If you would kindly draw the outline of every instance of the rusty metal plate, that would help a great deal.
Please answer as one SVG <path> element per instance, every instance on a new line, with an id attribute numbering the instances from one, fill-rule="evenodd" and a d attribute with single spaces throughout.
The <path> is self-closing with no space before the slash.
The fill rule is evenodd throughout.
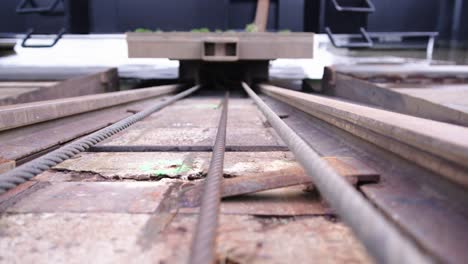
<path id="1" fill-rule="evenodd" d="M 266 173 L 259 173 L 251 175 L 242 175 L 242 176 L 224 180 L 222 184 L 222 192 L 221 196 L 224 198 L 221 205 L 221 212 L 228 214 L 241 214 L 279 216 L 287 216 L 332 214 L 332 212 L 326 205 L 321 202 L 321 199 L 317 192 L 313 192 L 311 186 L 311 177 L 307 176 L 301 167 L 299 165 L 287 167 Z M 358 160 L 347 157 L 325 157 L 324 159 L 341 175 L 347 179 L 353 185 L 378 181 L 379 177 L 378 173 Z M 198 182 L 192 186 L 186 185 L 185 188 L 179 196 L 181 206 L 186 208 L 181 209 L 182 212 L 191 213 L 198 211 L 198 208 L 194 209 L 187 208 L 199 206 L 199 201 L 203 190 L 204 182 Z M 283 188 L 289 186 L 295 187 Z"/>
<path id="2" fill-rule="evenodd" d="M 313 190 L 312 178 L 308 176 L 299 164 L 295 164 L 295 166 L 278 167 L 276 170 L 273 170 L 251 174 L 246 173 L 234 178 L 226 179 L 222 182 L 222 191 L 221 195 L 223 198 L 242 195 L 279 188 L 298 185 L 306 185 L 309 191 Z M 377 172 L 357 159 L 348 157 L 322 157 L 327 162 L 336 170 L 338 174 L 342 175 L 350 184 L 355 185 L 367 183 L 374 183 L 378 182 L 380 178 Z M 180 199 L 183 206 L 190 207 L 194 207 L 199 205 L 199 200 L 203 191 L 204 182 L 198 182 L 191 186 L 187 186 L 183 192 Z M 274 162 L 269 165 L 274 167 Z"/>
<path id="3" fill-rule="evenodd" d="M 6 159 L 0 156 L 0 173 L 3 173 L 12 169 L 15 168 L 15 161 Z"/>
<path id="4" fill-rule="evenodd" d="M 323 203 L 320 197 L 315 193 L 305 192 L 305 186 L 294 186 L 291 187 L 276 189 L 245 195 L 223 199 L 221 206 L 221 213 L 226 214 L 236 214 L 266 216 L 292 216 L 315 215 L 329 215 L 333 214 L 329 207 Z"/>
<path id="5" fill-rule="evenodd" d="M 305 185 L 301 185 L 284 188 L 278 188 L 270 190 L 233 197 L 226 198 L 221 202 L 220 213 L 225 214 L 251 215 L 264 216 L 288 216 L 321 215 L 333 215 L 332 211 L 327 205 L 323 203 L 320 197 L 314 192 L 308 192 Z M 183 207 L 179 209 L 179 213 L 198 213 L 199 208 Z M 187 205 L 187 201 L 181 201 L 182 206 Z"/>
<path id="6" fill-rule="evenodd" d="M 4 210 L 9 206 L 11 205 L 11 201 L 12 201 L 17 197 L 27 190 L 34 186 L 34 185 L 38 183 L 34 181 L 28 181 L 23 183 L 12 189 L 11 189 L 4 193 L 0 195 L 0 212 Z"/>
<path id="7" fill-rule="evenodd" d="M 61 183 L 56 183 L 42 189 L 36 191 L 28 196 L 24 197 L 5 211 L 15 213 L 34 213 L 57 212 L 101 212 L 124 213 L 149 213 L 154 212 L 163 198 L 169 186 L 169 184 L 153 182 L 65 182 Z"/>

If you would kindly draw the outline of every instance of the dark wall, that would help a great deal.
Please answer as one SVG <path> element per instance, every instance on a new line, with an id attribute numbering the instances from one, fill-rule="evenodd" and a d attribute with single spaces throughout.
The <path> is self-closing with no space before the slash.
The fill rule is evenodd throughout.
<path id="1" fill-rule="evenodd" d="M 452 38 L 454 10 L 456 0 L 371 0 L 374 4 L 376 10 L 365 19 L 360 20 L 358 13 L 355 18 L 349 18 L 331 9 L 331 0 L 305 0 L 304 11 L 305 16 L 304 23 L 304 27 L 306 31 L 323 32 L 325 27 L 336 28 L 336 33 L 357 33 L 359 30 L 359 23 L 370 31 L 378 32 L 427 31 L 434 31 L 439 32 L 439 40 L 448 40 Z M 461 19 L 458 24 L 458 29 L 453 36 L 455 40 L 464 41 L 468 41 L 468 1 L 464 0 L 460 0 L 462 4 L 461 11 Z M 341 3 L 346 2 L 361 2 L 364 0 L 337 0 Z"/>
<path id="2" fill-rule="evenodd" d="M 92 20 L 92 31 L 97 33 L 122 32 L 133 30 L 137 28 L 160 29 L 164 31 L 185 31 L 197 28 L 206 27 L 212 30 L 219 29 L 224 30 L 233 29 L 237 30 L 244 29 L 246 25 L 253 22 L 256 8 L 256 0 L 199 0 L 195 1 L 185 0 L 159 1 L 145 0 L 102 0 L 93 2 L 91 12 Z M 295 31 L 303 31 L 303 0 L 271 0 L 269 18 L 267 27 L 271 30 L 288 29 Z"/>
<path id="3" fill-rule="evenodd" d="M 0 5 L 0 32 L 5 33 L 21 33 L 25 32 L 30 28 L 35 28 L 39 29 L 44 33 L 54 33 L 58 31 L 64 23 L 64 17 L 46 17 L 39 15 L 35 14 L 29 15 L 19 15 L 15 13 L 17 5 L 21 1 L 17 0 L 1 0 Z M 50 3 L 50 0 L 37 0 L 36 2 L 40 5 L 46 5 Z"/>
<path id="4" fill-rule="evenodd" d="M 73 23 L 70 23 L 70 17 L 54 17 L 35 15 L 19 15 L 15 13 L 16 6 L 21 0 L 0 0 L 0 32 L 22 33 L 33 26 L 39 33 L 52 33 L 56 32 L 65 25 L 71 25 L 69 33 L 116 33 L 134 30 L 138 28 L 160 29 L 166 31 L 181 31 L 196 28 L 206 27 L 212 30 L 244 29 L 247 24 L 252 22 L 255 14 L 256 0 L 170 0 L 166 1 L 148 0 L 64 0 L 68 3 L 90 3 L 88 8 L 79 7 L 80 11 L 72 15 Z M 343 33 L 349 30 L 358 30 L 360 23 L 368 26 L 369 31 L 440 31 L 440 39 L 450 39 L 452 34 L 452 24 L 454 0 L 372 0 L 377 10 L 365 19 L 353 19 L 326 10 L 330 5 L 330 0 L 271 0 L 268 26 L 268 30 L 275 30 L 288 29 L 294 31 L 302 31 L 323 32 L 324 26 L 333 26 Z M 461 21 L 459 28 L 454 38 L 468 40 L 468 1 L 463 1 Z M 43 6 L 54 0 L 34 0 Z M 337 0 L 342 2 L 363 0 Z M 86 25 L 80 28 L 78 24 Z"/>
<path id="5" fill-rule="evenodd" d="M 439 14 L 440 12 L 439 8 L 442 2 L 451 2 L 451 0 L 422 0 L 418 1 L 414 0 L 374 0 L 373 2 L 376 8 L 375 12 L 369 15 L 368 20 L 368 27 L 369 31 L 437 31 Z"/>
<path id="6" fill-rule="evenodd" d="M 166 1 L 144 0 L 89 0 L 89 7 L 87 12 L 80 11 L 81 22 L 89 24 L 89 33 L 113 33 L 129 31 L 138 28 L 159 29 L 167 31 L 181 31 L 196 28 L 206 27 L 212 30 L 219 29 L 223 30 L 234 29 L 238 30 L 242 29 L 254 20 L 256 5 L 256 0 L 176 0 Z M 33 26 L 41 33 L 52 33 L 57 31 L 67 22 L 67 18 L 36 15 L 19 15 L 14 12 L 20 0 L 0 0 L 0 17 L 2 21 L 0 25 L 0 32 L 22 33 Z M 268 30 L 288 29 L 294 31 L 303 31 L 303 22 L 304 14 L 303 10 L 304 0 L 271 0 L 268 25 Z M 46 6 L 53 0 L 35 0 L 39 5 Z M 84 2 L 86 0 L 66 0 L 67 4 Z"/>

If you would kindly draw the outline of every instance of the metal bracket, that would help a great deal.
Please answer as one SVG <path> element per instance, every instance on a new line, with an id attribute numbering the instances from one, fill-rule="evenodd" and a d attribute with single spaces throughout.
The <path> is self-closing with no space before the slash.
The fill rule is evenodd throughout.
<path id="1" fill-rule="evenodd" d="M 331 0 L 333 4 L 337 11 L 344 12 L 358 12 L 371 13 L 375 11 L 375 7 L 371 0 L 364 0 L 365 2 L 365 6 L 360 7 L 350 6 L 343 6 L 338 3 L 338 0 Z"/>
<path id="2" fill-rule="evenodd" d="M 32 34 L 34 33 L 34 29 L 29 29 L 26 35 L 22 41 L 21 46 L 25 48 L 49 48 L 55 46 L 55 45 L 62 37 L 65 33 L 66 32 L 65 28 L 62 28 L 56 36 L 51 44 L 43 44 L 35 45 L 27 44 L 27 41 L 32 38 Z"/>
<path id="3" fill-rule="evenodd" d="M 61 1 L 63 4 L 63 0 L 55 0 L 48 5 L 49 6 L 42 7 L 38 7 L 34 0 L 22 0 L 19 4 L 16 9 L 16 13 L 21 14 L 29 14 L 36 13 L 46 15 L 63 15 L 64 11 L 63 10 L 59 11 L 56 10 Z"/>
<path id="4" fill-rule="evenodd" d="M 371 38 L 367 32 L 363 27 L 360 27 L 361 36 L 365 39 L 365 42 L 349 42 L 345 44 L 342 44 L 338 42 L 333 33 L 329 27 L 326 27 L 325 30 L 333 45 L 338 48 L 369 48 L 373 46 L 373 42 Z"/>
<path id="5" fill-rule="evenodd" d="M 236 38 L 208 38 L 203 41 L 202 56 L 202 60 L 207 61 L 239 61 L 239 43 L 238 45 L 239 40 Z"/>
<path id="6" fill-rule="evenodd" d="M 325 30 L 333 45 L 338 48 L 361 48 L 384 49 L 426 49 L 426 59 L 431 62 L 435 43 L 435 40 L 438 35 L 438 32 L 367 32 L 361 27 L 361 34 L 341 34 L 341 37 L 349 39 L 356 38 L 362 36 L 371 41 L 360 44 L 361 43 L 356 43 L 348 42 L 348 44 L 340 44 L 337 40 L 336 34 L 334 35 L 328 27 Z M 424 42 L 418 41 L 420 42 L 414 40 L 424 39 Z"/>

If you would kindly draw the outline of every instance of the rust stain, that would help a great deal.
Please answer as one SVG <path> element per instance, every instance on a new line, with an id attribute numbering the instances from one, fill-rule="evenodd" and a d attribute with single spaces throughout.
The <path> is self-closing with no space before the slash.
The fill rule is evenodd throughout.
<path id="1" fill-rule="evenodd" d="M 3 173 L 10 170 L 15 168 L 16 162 L 13 160 L 9 160 L 1 156 L 0 157 L 0 173 Z"/>
<path id="2" fill-rule="evenodd" d="M 291 163 L 294 165 L 274 171 L 259 172 L 249 175 L 245 175 L 224 180 L 222 184 L 222 196 L 223 198 L 254 193 L 267 190 L 275 189 L 304 184 L 307 184 L 309 190 L 313 190 L 312 178 L 308 176 L 300 165 L 296 163 Z M 379 182 L 379 174 L 374 170 L 360 161 L 356 159 L 348 157 L 324 157 L 323 159 L 329 163 L 335 170 L 353 185 L 360 183 L 375 182 Z M 182 193 L 180 202 L 182 207 L 197 207 L 203 188 L 203 182 L 198 182 L 192 186 L 185 188 Z"/>
<path id="3" fill-rule="evenodd" d="M 159 240 L 159 234 L 166 229 L 166 228 L 171 222 L 177 214 L 178 210 L 177 199 L 177 191 L 180 187 L 181 183 L 174 183 L 169 186 L 163 194 L 162 200 L 159 205 L 148 220 L 145 225 L 142 229 L 139 237 L 137 243 L 142 249 L 144 251 L 151 249 L 152 245 Z"/>

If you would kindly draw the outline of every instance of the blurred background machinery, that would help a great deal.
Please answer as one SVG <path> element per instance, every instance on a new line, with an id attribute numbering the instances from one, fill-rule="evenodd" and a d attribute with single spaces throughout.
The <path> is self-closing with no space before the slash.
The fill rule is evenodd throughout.
<path id="1" fill-rule="evenodd" d="M 185 0 L 163 1 L 141 0 L 133 1 L 111 0 L 92 1 L 86 0 L 2 0 L 0 14 L 1 20 L 0 31 L 2 37 L 25 33 L 24 37 L 30 37 L 31 32 L 43 34 L 57 34 L 58 39 L 63 32 L 71 34 L 121 33 L 141 28 L 168 31 L 186 31 L 195 28 L 205 27 L 211 30 L 237 30 L 244 29 L 246 24 L 251 23 L 256 11 L 257 0 Z M 267 29 L 272 31 L 284 30 L 327 33 L 333 38 L 337 34 L 349 34 L 349 42 L 333 43 L 339 46 L 367 47 L 384 46 L 390 43 L 392 47 L 400 45 L 415 45 L 409 39 L 430 38 L 434 36 L 434 31 L 438 33 L 437 44 L 444 46 L 466 46 L 468 39 L 468 14 L 468 2 L 460 0 L 287 0 L 270 0 L 269 6 Z"/>

